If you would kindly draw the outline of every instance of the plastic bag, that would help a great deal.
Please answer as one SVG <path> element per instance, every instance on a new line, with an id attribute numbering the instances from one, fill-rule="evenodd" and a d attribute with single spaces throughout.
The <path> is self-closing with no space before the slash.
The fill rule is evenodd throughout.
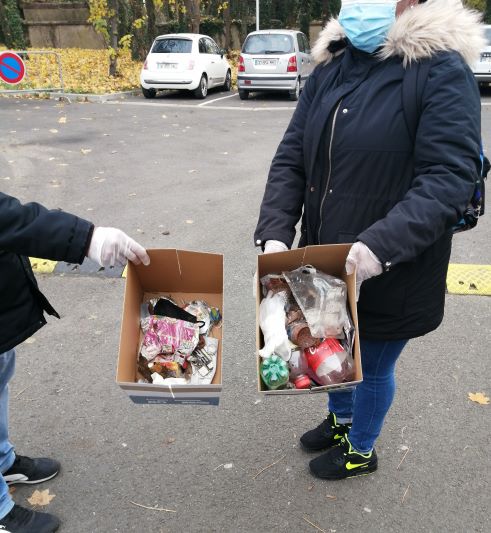
<path id="1" fill-rule="evenodd" d="M 263 349 L 259 350 L 259 355 L 263 358 L 267 358 L 275 354 L 279 356 L 287 362 L 291 355 L 290 345 L 285 326 L 286 319 L 285 304 L 287 296 L 285 292 L 281 292 L 274 294 L 270 291 L 262 301 L 259 308 L 259 324 L 263 333 L 265 344 Z"/>
<path id="2" fill-rule="evenodd" d="M 344 334 L 343 328 L 350 325 L 346 308 L 347 296 L 346 284 L 340 279 L 323 273 L 310 266 L 304 266 L 290 272 L 283 272 L 284 276 L 309 325 L 312 336 L 318 338 L 324 338 L 328 337 L 343 338 Z"/>

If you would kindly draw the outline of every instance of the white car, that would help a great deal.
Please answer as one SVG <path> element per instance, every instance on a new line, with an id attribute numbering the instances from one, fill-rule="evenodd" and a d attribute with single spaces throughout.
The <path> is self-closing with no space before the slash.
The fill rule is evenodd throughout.
<path id="1" fill-rule="evenodd" d="M 221 86 L 224 90 L 229 91 L 231 86 L 231 68 L 225 56 L 225 51 L 219 48 L 213 39 L 207 36 L 198 34 L 178 33 L 158 36 L 153 43 L 140 74 L 140 81 L 143 94 L 145 98 L 155 98 L 157 90 L 180 89 L 186 89 L 193 92 L 196 98 L 204 99 L 208 93 L 208 89 Z"/>
<path id="2" fill-rule="evenodd" d="M 491 25 L 485 25 L 485 36 L 487 41 L 487 45 L 481 50 L 480 59 L 474 66 L 473 71 L 475 78 L 478 83 L 491 83 Z"/>

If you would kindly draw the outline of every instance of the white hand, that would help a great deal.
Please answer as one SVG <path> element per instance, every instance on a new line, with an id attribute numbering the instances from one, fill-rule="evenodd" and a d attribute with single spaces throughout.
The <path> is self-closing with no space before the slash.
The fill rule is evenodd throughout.
<path id="1" fill-rule="evenodd" d="M 150 259 L 145 249 L 121 230 L 114 228 L 96 227 L 94 230 L 87 255 L 91 259 L 105 267 L 126 264 L 127 259 L 137 265 L 141 263 L 148 266 Z"/>
<path id="2" fill-rule="evenodd" d="M 345 267 L 347 274 L 352 274 L 356 270 L 356 300 L 358 301 L 361 284 L 366 280 L 381 274 L 383 270 L 382 264 L 375 254 L 362 242 L 355 242 L 350 250 L 347 258 Z"/>
<path id="3" fill-rule="evenodd" d="M 288 247 L 282 242 L 275 240 L 269 240 L 265 242 L 264 252 L 265 254 L 272 253 L 282 252 L 288 250 Z"/>

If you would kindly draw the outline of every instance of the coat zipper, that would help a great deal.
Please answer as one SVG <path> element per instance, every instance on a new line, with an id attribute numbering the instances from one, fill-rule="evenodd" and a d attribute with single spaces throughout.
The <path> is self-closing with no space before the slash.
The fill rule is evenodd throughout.
<path id="1" fill-rule="evenodd" d="M 321 244 L 321 233 L 323 222 L 322 214 L 325 201 L 329 188 L 331 176 L 332 166 L 331 160 L 332 152 L 332 148 L 334 133 L 336 122 L 337 115 L 343 99 L 340 99 L 336 107 L 333 118 L 329 147 L 329 151 L 328 155 L 329 159 L 329 170 L 326 185 L 325 191 L 321 202 L 320 211 L 320 221 L 318 233 L 318 244 Z"/>

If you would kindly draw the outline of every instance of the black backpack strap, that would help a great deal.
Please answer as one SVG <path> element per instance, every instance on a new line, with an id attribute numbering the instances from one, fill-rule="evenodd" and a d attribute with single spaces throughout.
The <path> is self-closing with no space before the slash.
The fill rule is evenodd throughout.
<path id="1" fill-rule="evenodd" d="M 409 132 L 414 142 L 422 109 L 422 104 L 423 94 L 430 68 L 430 60 L 420 62 L 417 62 L 407 67 L 404 74 L 402 86 L 402 98 L 404 118 Z"/>

